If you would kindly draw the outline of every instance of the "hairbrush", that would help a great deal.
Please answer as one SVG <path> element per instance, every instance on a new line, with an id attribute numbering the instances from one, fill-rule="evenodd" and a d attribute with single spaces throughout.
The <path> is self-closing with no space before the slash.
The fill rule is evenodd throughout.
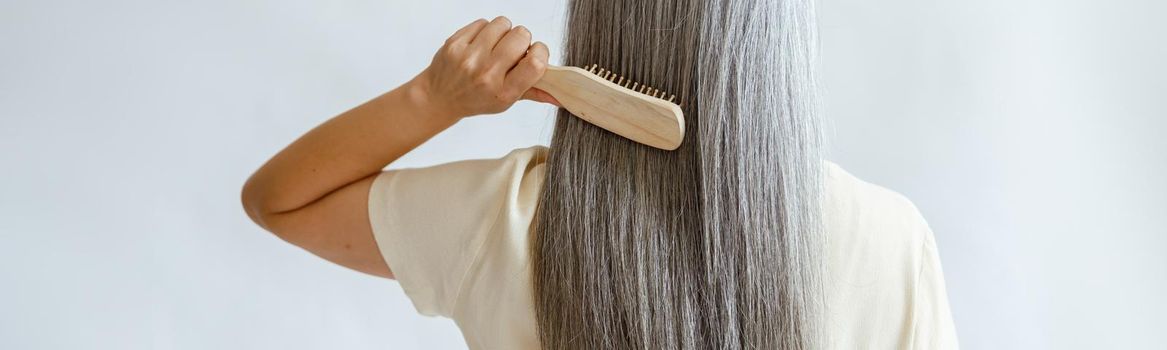
<path id="1" fill-rule="evenodd" d="M 548 67 L 543 77 L 533 86 L 557 98 L 562 106 L 574 115 L 592 124 L 633 141 L 663 150 L 674 150 L 680 146 L 684 136 L 684 114 L 676 100 L 676 95 L 667 94 L 655 88 L 644 85 L 593 64 L 588 68 L 552 66 Z"/>

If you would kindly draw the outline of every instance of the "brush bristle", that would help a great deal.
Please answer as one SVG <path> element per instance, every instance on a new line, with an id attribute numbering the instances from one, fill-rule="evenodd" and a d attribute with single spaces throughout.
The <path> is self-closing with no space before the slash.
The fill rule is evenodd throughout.
<path id="1" fill-rule="evenodd" d="M 680 105 L 676 98 L 676 94 L 669 94 L 652 87 L 640 83 L 600 67 L 596 64 L 582 68 L 599 77 L 627 89 L 672 103 Z"/>

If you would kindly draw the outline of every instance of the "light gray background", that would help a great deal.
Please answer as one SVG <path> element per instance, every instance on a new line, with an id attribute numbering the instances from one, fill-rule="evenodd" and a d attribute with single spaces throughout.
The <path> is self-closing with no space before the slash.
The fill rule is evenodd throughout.
<path id="1" fill-rule="evenodd" d="M 261 162 L 310 127 L 404 81 L 423 68 L 446 35 L 473 18 L 506 14 L 558 49 L 563 1 L 68 1 L 0 1 L 0 317 L 0 349 L 386 349 L 465 348 L 451 321 L 417 316 L 395 282 L 373 278 L 326 263 L 261 231 L 246 219 L 237 201 L 241 183 Z M 908 195 L 929 219 L 938 241 L 961 345 L 970 349 L 1161 348 L 1167 310 L 1167 237 L 1167 144 L 1164 140 L 1167 82 L 1166 7 L 1162 1 L 1000 0 L 968 1 L 895 0 L 891 1 L 822 0 L 821 19 L 827 101 L 834 134 L 831 158 L 861 177 Z M 502 116 L 467 119 L 394 165 L 417 166 L 468 158 L 497 157 L 511 149 L 548 141 L 551 110 L 524 102 Z"/>

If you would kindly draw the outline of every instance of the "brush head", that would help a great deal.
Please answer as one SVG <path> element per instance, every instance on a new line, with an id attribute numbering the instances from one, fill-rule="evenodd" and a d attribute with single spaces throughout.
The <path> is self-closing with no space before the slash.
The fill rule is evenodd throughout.
<path id="1" fill-rule="evenodd" d="M 601 67 L 596 64 L 591 64 L 593 65 L 581 67 L 585 70 L 601 78 L 609 81 L 619 86 L 651 97 L 660 99 L 677 105 L 682 106 L 676 99 L 676 95 L 667 93 L 647 85 L 641 84 L 631 79 L 627 79 L 623 76 Z"/>
<path id="2" fill-rule="evenodd" d="M 636 142 L 663 150 L 673 150 L 679 147 L 684 137 L 684 115 L 675 95 L 669 95 L 655 88 L 634 81 L 595 65 L 588 67 L 549 67 L 543 77 L 534 86 L 554 96 L 561 106 L 579 118 L 599 127 Z"/>

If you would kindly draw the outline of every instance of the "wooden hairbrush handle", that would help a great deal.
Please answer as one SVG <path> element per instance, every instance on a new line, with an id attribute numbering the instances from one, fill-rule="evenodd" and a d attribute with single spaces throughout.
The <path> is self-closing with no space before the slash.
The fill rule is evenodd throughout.
<path id="1" fill-rule="evenodd" d="M 676 150 L 684 138 L 684 118 L 682 110 L 678 105 L 663 99 L 663 95 L 655 89 L 643 87 L 638 92 L 639 83 L 624 84 L 624 79 L 616 80 L 617 75 L 603 70 L 596 71 L 593 64 L 591 71 L 575 67 L 549 66 L 542 79 L 533 86 L 547 92 L 556 98 L 564 108 L 585 121 L 633 141 L 663 150 Z"/>

